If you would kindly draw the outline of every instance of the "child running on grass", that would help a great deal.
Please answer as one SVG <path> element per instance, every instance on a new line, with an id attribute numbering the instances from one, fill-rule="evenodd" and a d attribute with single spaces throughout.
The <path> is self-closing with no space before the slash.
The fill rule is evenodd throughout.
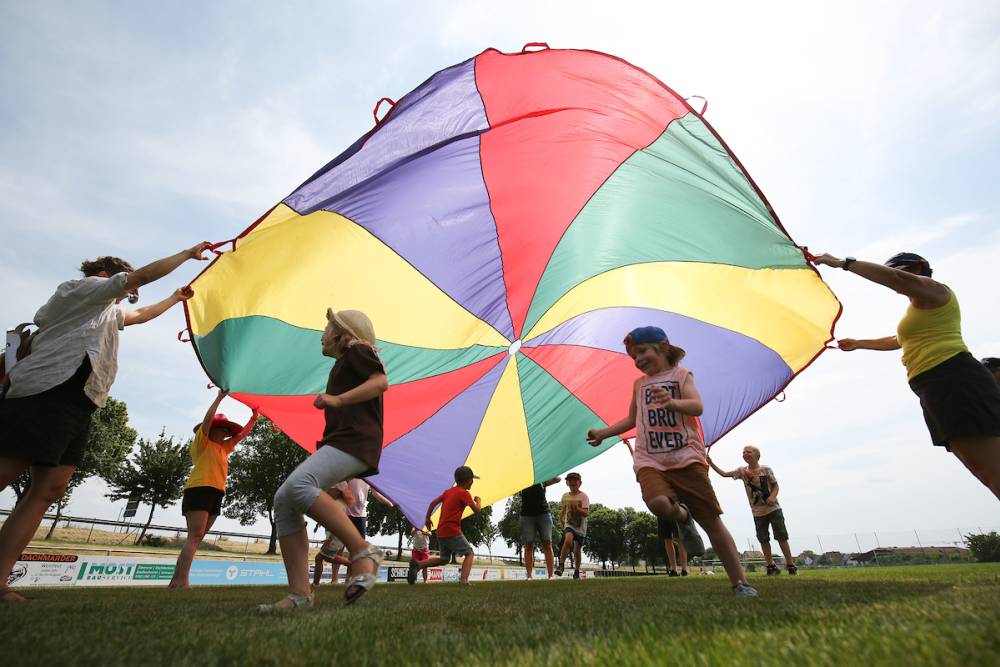
<path id="1" fill-rule="evenodd" d="M 768 575 L 780 575 L 780 570 L 774 562 L 770 542 L 769 526 L 784 556 L 787 570 L 790 575 L 797 575 L 797 567 L 791 554 L 783 512 L 777 501 L 779 487 L 772 468 L 759 465 L 760 451 L 756 446 L 745 446 L 742 455 L 747 465 L 728 472 L 722 470 L 707 457 L 708 462 L 715 471 L 722 476 L 739 480 L 743 482 L 754 519 L 757 537 L 766 559 Z"/>
<path id="2" fill-rule="evenodd" d="M 174 573 L 168 587 L 174 589 L 190 589 L 189 577 L 190 570 L 197 548 L 220 514 L 228 475 L 228 458 L 239 442 L 249 434 L 255 424 L 258 414 L 256 410 L 244 428 L 229 420 L 222 413 L 216 414 L 216 410 L 228 392 L 220 389 L 217 396 L 208 409 L 202 422 L 194 427 L 194 438 L 190 447 L 193 466 L 183 492 L 182 511 L 187 523 L 187 536 L 177 560 Z"/>
<path id="3" fill-rule="evenodd" d="M 708 468 L 699 418 L 703 411 L 703 405 L 690 370 L 677 366 L 685 353 L 681 348 L 671 345 L 665 332 L 659 327 L 647 326 L 634 329 L 624 339 L 626 350 L 644 375 L 635 381 L 629 415 L 606 428 L 589 430 L 587 437 L 591 446 L 597 446 L 606 438 L 623 434 L 635 428 L 637 432 L 636 446 L 633 453 L 633 467 L 645 502 L 650 511 L 659 518 L 677 521 L 689 557 L 702 555 L 704 548 L 692 518 L 705 530 L 729 577 L 734 593 L 741 597 L 757 596 L 757 591 L 747 583 L 734 540 L 721 519 L 722 511 L 708 477 Z"/>
<path id="4" fill-rule="evenodd" d="M 659 539 L 663 542 L 669 566 L 668 576 L 672 577 L 689 575 L 687 568 L 688 563 L 687 554 L 683 541 L 679 540 L 679 528 L 676 521 L 667 520 L 657 517 L 657 530 Z M 678 574 L 677 565 L 679 559 L 681 568 Z"/>
<path id="5" fill-rule="evenodd" d="M 325 428 L 316 450 L 291 473 L 275 494 L 274 503 L 275 523 L 289 584 L 290 593 L 276 604 L 259 606 L 261 611 L 313 607 L 314 597 L 309 583 L 308 562 L 308 539 L 303 515 L 307 515 L 322 525 L 345 544 L 350 554 L 351 572 L 345 591 L 345 599 L 348 604 L 355 602 L 374 586 L 382 559 L 381 551 L 367 542 L 348 517 L 343 507 L 324 491 L 340 482 L 377 473 L 383 438 L 383 394 L 389 386 L 385 370 L 375 350 L 375 332 L 370 320 L 361 310 L 328 311 L 326 328 L 321 339 L 322 353 L 337 360 L 330 372 L 326 391 L 314 398 L 314 407 L 325 411 Z"/>
<path id="6" fill-rule="evenodd" d="M 572 549 L 574 565 L 574 579 L 579 579 L 580 575 L 581 555 L 581 550 L 586 538 L 590 503 L 588 495 L 580 490 L 582 479 L 579 473 L 572 472 L 566 475 L 566 483 L 570 490 L 561 497 L 561 504 L 560 521 L 564 528 L 564 538 L 560 551 L 559 564 L 555 571 L 556 576 L 561 576 L 564 570 L 565 561 L 570 549 Z"/>
<path id="7" fill-rule="evenodd" d="M 472 547 L 461 531 L 461 523 L 462 515 L 466 507 L 471 507 L 475 513 L 481 512 L 481 499 L 477 496 L 473 498 L 469 492 L 475 479 L 479 479 L 468 466 L 461 466 L 454 471 L 455 485 L 442 493 L 429 504 L 424 523 L 428 529 L 432 529 L 431 517 L 436 507 L 440 504 L 441 508 L 438 527 L 438 536 L 440 556 L 418 560 L 414 557 L 410 559 L 407 580 L 410 585 L 415 584 L 418 571 L 431 567 L 444 565 L 450 562 L 452 555 L 463 558 L 461 566 L 460 585 L 468 585 L 474 557 Z"/>
<path id="8" fill-rule="evenodd" d="M 413 527 L 411 535 L 412 548 L 411 551 L 411 560 L 418 561 L 428 560 L 430 556 L 429 547 L 429 531 L 425 528 L 419 528 Z M 426 583 L 428 576 L 426 567 L 422 572 L 423 581 Z"/>
<path id="9" fill-rule="evenodd" d="M 340 555 L 345 546 L 331 531 L 325 530 L 325 539 L 314 560 L 314 566 L 313 587 L 319 587 L 324 569 L 324 563 L 328 562 L 333 564 L 331 583 L 336 583 L 338 570 L 341 565 L 350 566 L 350 561 Z M 325 491 L 346 511 L 355 501 L 347 482 L 342 482 Z M 319 529 L 319 523 L 315 528 Z"/>

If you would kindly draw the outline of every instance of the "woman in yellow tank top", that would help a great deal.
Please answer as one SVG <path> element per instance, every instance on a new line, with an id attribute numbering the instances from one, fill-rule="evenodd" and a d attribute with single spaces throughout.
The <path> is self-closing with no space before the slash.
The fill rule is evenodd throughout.
<path id="1" fill-rule="evenodd" d="M 960 309 L 956 295 L 945 285 L 931 278 L 932 271 L 926 259 L 913 253 L 903 252 L 889 259 L 884 265 L 847 258 L 841 259 L 825 254 L 815 258 L 815 264 L 839 268 L 891 289 L 909 298 L 910 302 L 894 336 L 865 340 L 845 338 L 838 341 L 840 349 L 846 351 L 865 349 L 885 351 L 903 349 L 902 362 L 906 368 L 910 387 L 919 398 L 927 426 L 934 444 L 946 447 L 1000 500 L 1000 387 L 987 369 L 970 354 L 962 338 Z"/>

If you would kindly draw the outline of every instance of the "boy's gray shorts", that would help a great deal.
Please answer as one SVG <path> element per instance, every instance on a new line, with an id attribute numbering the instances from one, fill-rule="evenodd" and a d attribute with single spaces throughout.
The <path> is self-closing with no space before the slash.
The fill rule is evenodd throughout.
<path id="1" fill-rule="evenodd" d="M 770 538 L 768 528 L 772 528 L 775 541 L 786 541 L 789 539 L 782 510 L 779 508 L 764 516 L 754 517 L 757 538 L 760 543 L 764 543 L 769 542 Z"/>
<path id="2" fill-rule="evenodd" d="M 473 552 L 473 548 L 464 535 L 459 535 L 453 537 L 439 538 L 439 548 L 441 558 L 447 561 L 451 560 L 452 554 L 459 558 Z"/>

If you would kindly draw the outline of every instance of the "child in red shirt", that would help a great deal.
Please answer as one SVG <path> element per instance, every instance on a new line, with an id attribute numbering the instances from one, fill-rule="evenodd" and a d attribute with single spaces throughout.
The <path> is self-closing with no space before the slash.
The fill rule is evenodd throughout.
<path id="1" fill-rule="evenodd" d="M 473 559 L 473 548 L 461 532 L 461 523 L 462 515 L 466 507 L 471 507 L 475 513 L 481 512 L 481 501 L 478 496 L 472 497 L 469 491 L 475 479 L 479 479 L 468 466 L 461 466 L 455 470 L 454 477 L 456 485 L 445 491 L 431 502 L 426 513 L 425 523 L 428 529 L 432 529 L 431 515 L 438 504 L 442 505 L 438 526 L 438 536 L 440 555 L 419 561 L 411 558 L 407 578 L 408 584 L 415 584 L 418 572 L 429 567 L 444 565 L 450 562 L 452 555 L 463 557 L 460 579 L 460 585 L 468 585 Z"/>

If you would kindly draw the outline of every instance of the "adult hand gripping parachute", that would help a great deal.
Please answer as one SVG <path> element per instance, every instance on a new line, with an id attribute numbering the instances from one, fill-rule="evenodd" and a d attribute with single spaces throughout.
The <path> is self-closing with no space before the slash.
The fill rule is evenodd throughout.
<path id="1" fill-rule="evenodd" d="M 365 310 L 374 323 L 391 387 L 385 395 L 385 441 L 379 474 L 369 479 L 418 525 L 429 501 L 452 483 L 453 469 L 466 463 L 481 476 L 474 490 L 488 504 L 586 461 L 614 444 L 590 448 L 585 431 L 625 416 L 636 371 L 621 342 L 635 325 L 658 325 L 685 349 L 706 406 L 702 421 L 706 442 L 712 443 L 776 395 L 825 348 L 841 305 L 781 226 L 768 203 L 713 129 L 684 100 L 649 74 L 619 59 L 592 51 L 546 49 L 507 55 L 492 49 L 437 73 L 400 100 L 374 128 L 249 227 L 195 282 L 195 297 L 186 303 L 191 338 L 207 374 L 240 401 L 258 409 L 304 448 L 312 451 L 323 430 L 323 413 L 311 407 L 314 395 L 324 389 L 331 362 L 319 352 L 327 307 Z"/>

